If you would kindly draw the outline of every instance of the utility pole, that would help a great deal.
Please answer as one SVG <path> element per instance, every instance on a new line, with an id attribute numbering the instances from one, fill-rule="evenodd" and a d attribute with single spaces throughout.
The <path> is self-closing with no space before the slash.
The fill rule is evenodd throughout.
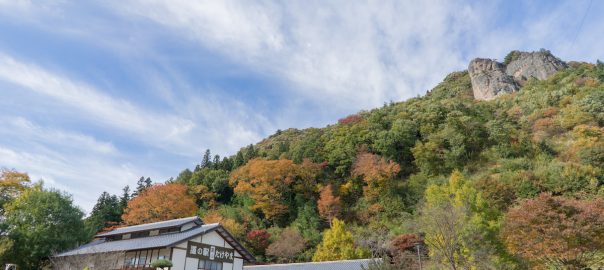
<path id="1" fill-rule="evenodd" d="M 422 270 L 422 265 L 420 251 L 420 247 L 421 243 L 418 242 L 415 244 L 417 251 L 419 266 L 419 270 Z"/>

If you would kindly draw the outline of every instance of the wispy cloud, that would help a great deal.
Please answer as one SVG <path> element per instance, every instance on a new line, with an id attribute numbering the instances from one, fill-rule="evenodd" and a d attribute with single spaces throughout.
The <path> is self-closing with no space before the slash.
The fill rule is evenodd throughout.
<path id="1" fill-rule="evenodd" d="M 13 83 L 26 89 L 56 100 L 60 101 L 76 110 L 89 116 L 91 120 L 103 125 L 123 130 L 141 136 L 141 140 L 148 140 L 152 143 L 174 147 L 186 143 L 182 140 L 196 125 L 191 121 L 168 113 L 164 114 L 156 112 L 143 110 L 125 100 L 114 98 L 91 86 L 84 83 L 73 81 L 63 76 L 49 72 L 35 65 L 23 63 L 5 55 L 0 55 L 0 80 Z"/>

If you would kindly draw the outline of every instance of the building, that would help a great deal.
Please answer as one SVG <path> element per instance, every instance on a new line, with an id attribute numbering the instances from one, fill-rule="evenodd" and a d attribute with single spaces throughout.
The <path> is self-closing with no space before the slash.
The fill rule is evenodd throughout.
<path id="1" fill-rule="evenodd" d="M 369 264 L 373 259 L 359 259 L 357 260 L 344 260 L 338 261 L 316 262 L 298 263 L 282 264 L 260 265 L 248 265 L 244 267 L 244 270 L 358 270 L 367 269 Z"/>
<path id="2" fill-rule="evenodd" d="M 80 270 L 86 267 L 93 269 L 151 269 L 151 262 L 160 259 L 166 259 L 172 262 L 171 270 L 242 270 L 244 264 L 256 262 L 254 256 L 249 252 L 223 227 L 219 224 L 204 224 L 200 217 L 191 217 L 126 227 L 118 228 L 108 232 L 96 235 L 93 241 L 77 248 L 57 255 L 52 258 L 56 269 L 67 270 Z"/>

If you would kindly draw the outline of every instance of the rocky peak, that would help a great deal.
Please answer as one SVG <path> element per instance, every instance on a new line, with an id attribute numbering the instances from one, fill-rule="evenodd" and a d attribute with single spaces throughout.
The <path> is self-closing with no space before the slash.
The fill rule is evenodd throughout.
<path id="1" fill-rule="evenodd" d="M 506 74 L 506 66 L 494 60 L 488 59 L 476 58 L 470 62 L 468 69 L 471 80 L 474 95 L 475 99 L 484 100 L 490 100 L 501 94 L 514 92 L 518 90 L 519 87 L 512 77 Z"/>
<path id="2" fill-rule="evenodd" d="M 491 59 L 476 58 L 470 62 L 468 69 L 472 84 L 473 91 L 475 99 L 482 100 L 490 100 L 502 94 L 518 91 L 523 83 L 530 78 L 545 79 L 558 71 L 567 67 L 565 63 L 551 54 L 549 51 L 543 49 L 537 52 L 528 52 L 512 51 L 506 56 L 504 64 Z"/>
<path id="3" fill-rule="evenodd" d="M 506 66 L 506 74 L 510 75 L 517 81 L 524 81 L 532 77 L 541 80 L 545 79 L 558 71 L 567 67 L 566 63 L 555 57 L 548 50 L 541 50 L 537 52 L 524 52 L 514 51 L 510 53 L 509 62 Z"/>

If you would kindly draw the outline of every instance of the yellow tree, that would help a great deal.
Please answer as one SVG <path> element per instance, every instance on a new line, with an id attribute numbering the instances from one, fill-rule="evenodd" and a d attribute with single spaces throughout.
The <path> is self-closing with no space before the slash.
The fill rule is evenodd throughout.
<path id="1" fill-rule="evenodd" d="M 4 209 L 4 205 L 18 196 L 22 192 L 26 189 L 28 184 L 30 180 L 29 176 L 25 173 L 17 172 L 19 171 L 4 169 L 0 169 L 0 215 L 2 214 Z"/>
<path id="2" fill-rule="evenodd" d="M 195 215 L 198 209 L 195 202 L 195 198 L 187 193 L 187 187 L 182 184 L 171 183 L 173 184 L 156 184 L 147 189 L 141 194 L 129 201 L 122 217 L 124 223 L 128 225 L 133 225 L 179 218 Z"/>
<path id="3" fill-rule="evenodd" d="M 354 240 L 351 232 L 346 230 L 344 222 L 334 218 L 332 222 L 332 226 L 324 234 L 323 241 L 318 246 L 316 251 L 313 256 L 312 260 L 316 262 L 319 261 L 329 261 L 338 260 L 357 259 L 367 257 L 369 256 L 369 251 L 363 249 L 355 246 Z"/>

